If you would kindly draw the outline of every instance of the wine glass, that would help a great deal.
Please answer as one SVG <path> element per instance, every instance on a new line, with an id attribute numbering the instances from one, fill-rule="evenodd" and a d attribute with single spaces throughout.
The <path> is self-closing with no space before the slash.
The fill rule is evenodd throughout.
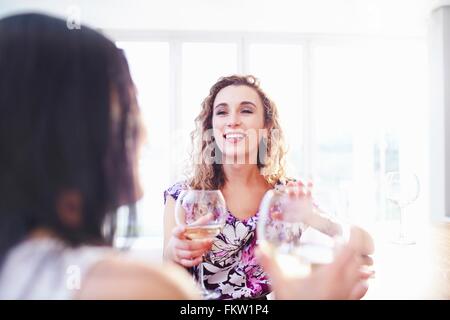
<path id="1" fill-rule="evenodd" d="M 186 228 L 185 234 L 186 238 L 196 241 L 207 239 L 214 239 L 221 231 L 225 223 L 227 215 L 226 203 L 220 190 L 183 190 L 180 194 L 177 200 L 175 210 L 175 217 L 178 225 L 184 225 Z M 198 269 L 198 278 L 201 286 L 202 294 L 204 299 L 218 299 L 219 293 L 207 290 L 204 283 L 204 273 L 203 264 L 205 260 L 203 255 L 203 260 Z"/>
<path id="2" fill-rule="evenodd" d="M 406 208 L 418 198 L 420 191 L 420 184 L 417 175 L 411 172 L 400 172 L 396 171 L 386 173 L 386 198 L 399 208 L 400 212 L 400 219 L 399 234 L 398 238 L 393 241 L 394 243 L 399 244 L 408 245 L 415 244 L 415 240 L 408 235 L 406 231 L 405 214 Z"/>
<path id="3" fill-rule="evenodd" d="M 257 230 L 259 239 L 264 246 L 268 248 L 275 258 L 285 274 L 296 277 L 307 277 L 313 270 L 322 265 L 331 263 L 334 259 L 336 253 L 344 241 L 343 236 L 338 235 L 334 237 L 328 236 L 308 226 L 311 216 L 316 208 L 313 204 L 311 198 L 301 198 L 291 195 L 285 190 L 270 190 L 265 194 L 260 207 L 260 219 Z"/>
<path id="4" fill-rule="evenodd" d="M 132 248 L 135 242 L 139 237 L 139 223 L 136 202 L 131 204 L 125 205 L 120 207 L 116 210 L 107 214 L 104 219 L 102 227 L 102 233 L 106 241 L 110 243 L 114 247 L 120 250 L 126 251 Z"/>

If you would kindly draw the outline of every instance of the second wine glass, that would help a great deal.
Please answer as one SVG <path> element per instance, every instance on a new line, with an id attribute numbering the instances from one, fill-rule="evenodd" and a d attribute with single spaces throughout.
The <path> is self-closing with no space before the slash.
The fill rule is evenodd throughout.
<path id="1" fill-rule="evenodd" d="M 334 259 L 337 250 L 341 245 L 343 240 L 340 236 L 332 237 L 326 235 L 310 227 L 309 226 L 309 220 L 314 213 L 315 207 L 310 199 L 301 199 L 290 196 L 286 191 L 271 190 L 266 193 L 261 204 L 260 211 L 260 220 L 258 224 L 258 237 L 263 245 L 267 247 L 273 254 L 278 263 L 285 273 L 297 277 L 305 277 L 309 275 L 312 270 L 322 265 L 331 263 Z"/>
<path id="2" fill-rule="evenodd" d="M 420 191 L 420 184 L 417 175 L 411 172 L 388 172 L 386 175 L 386 191 L 387 199 L 399 208 L 400 214 L 400 222 L 398 238 L 392 241 L 397 244 L 408 245 L 415 244 L 415 240 L 411 238 L 407 231 L 407 224 L 405 220 L 406 207 L 413 203 L 418 198 Z"/>
<path id="3" fill-rule="evenodd" d="M 214 239 L 221 231 L 225 223 L 227 215 L 226 203 L 220 190 L 183 190 L 180 194 L 176 202 L 175 215 L 176 221 L 178 225 L 184 225 L 186 228 L 185 234 L 186 238 L 194 241 L 208 239 Z M 203 261 L 198 268 L 198 277 L 202 292 L 203 299 L 214 299 L 218 298 L 219 294 L 215 292 L 207 290 L 205 286 L 204 272 L 203 268 L 204 256 Z"/>

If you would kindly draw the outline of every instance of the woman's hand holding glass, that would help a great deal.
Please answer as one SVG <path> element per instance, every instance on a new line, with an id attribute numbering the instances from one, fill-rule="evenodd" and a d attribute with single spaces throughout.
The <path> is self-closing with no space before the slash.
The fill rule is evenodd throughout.
<path id="1" fill-rule="evenodd" d="M 285 300 L 320 300 L 331 299 L 335 300 L 352 299 L 361 299 L 366 293 L 368 288 L 366 280 L 370 277 L 371 273 L 364 270 L 362 261 L 350 243 L 342 248 L 336 256 L 333 262 L 322 266 L 307 275 L 295 275 L 286 273 L 280 265 L 279 261 L 274 259 L 272 250 L 264 244 L 259 247 L 257 253 L 258 258 L 265 271 L 269 275 L 274 293 L 276 299 Z"/>
<path id="2" fill-rule="evenodd" d="M 314 229 L 332 238 L 331 240 L 334 241 L 335 251 L 347 243 L 351 242 L 354 250 L 363 258 L 367 265 L 372 265 L 373 262 L 369 255 L 373 254 L 374 250 L 374 243 L 372 238 L 368 232 L 358 226 L 349 224 L 332 217 L 321 210 L 314 202 L 313 185 L 310 181 L 306 186 L 300 181 L 296 183 L 290 182 L 287 186 L 287 191 L 293 201 L 290 201 L 291 205 L 289 209 L 296 214 L 300 214 L 303 221 L 309 229 L 308 230 Z"/>
<path id="3" fill-rule="evenodd" d="M 282 299 L 333 299 L 361 298 L 368 289 L 364 281 L 371 275 L 362 268 L 365 263 L 371 264 L 371 260 L 361 259 L 362 252 L 368 252 L 373 249 L 361 248 L 361 243 L 366 235 L 358 228 L 336 223 L 319 215 L 312 199 L 312 183 L 305 185 L 301 182 L 287 184 L 285 190 L 271 190 L 265 196 L 261 205 L 261 218 L 258 228 L 258 233 L 261 243 L 260 257 L 261 262 L 271 278 L 276 297 Z M 311 226 L 323 232 L 329 236 L 305 237 L 304 233 Z"/>
<path id="4" fill-rule="evenodd" d="M 275 257 L 285 268 L 285 272 L 291 274 L 307 276 L 316 265 L 329 263 L 333 260 L 334 252 L 338 243 L 337 238 L 327 237 L 322 238 L 312 237 L 305 242 L 303 235 L 307 229 L 314 221 L 314 206 L 311 195 L 312 183 L 305 186 L 302 182 L 294 183 L 290 182 L 283 190 L 272 190 L 267 192 L 263 199 L 260 210 L 260 220 L 258 226 L 258 237 L 263 243 L 273 251 Z"/>
<path id="5" fill-rule="evenodd" d="M 178 226 L 174 229 L 174 256 L 178 258 L 182 265 L 189 267 L 200 264 L 203 260 L 205 254 L 210 250 L 215 238 L 221 231 L 225 223 L 227 215 L 227 211 L 225 201 L 222 193 L 218 190 L 183 190 L 180 194 L 177 200 L 175 210 L 175 218 Z M 198 277 L 203 293 L 204 299 L 214 299 L 216 294 L 207 290 L 204 283 L 203 266 L 200 265 Z"/>
<path id="6" fill-rule="evenodd" d="M 172 256 L 174 261 L 184 267 L 189 268 L 198 265 L 202 262 L 203 255 L 211 249 L 213 241 L 213 239 L 201 239 L 192 240 L 186 236 L 186 231 L 187 229 L 185 225 L 179 225 L 174 228 L 170 242 L 172 249 Z"/>

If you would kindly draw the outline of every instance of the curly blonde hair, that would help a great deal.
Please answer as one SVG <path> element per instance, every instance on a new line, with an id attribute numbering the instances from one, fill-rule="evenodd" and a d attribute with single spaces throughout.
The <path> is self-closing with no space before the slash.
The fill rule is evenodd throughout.
<path id="1" fill-rule="evenodd" d="M 242 76 L 240 75 L 234 75 L 220 78 L 211 88 L 209 94 L 202 103 L 202 108 L 200 114 L 195 118 L 196 129 L 191 133 L 191 137 L 193 148 L 191 154 L 191 161 L 190 176 L 188 179 L 188 183 L 191 188 L 211 190 L 212 189 L 220 189 L 225 183 L 226 179 L 221 162 L 208 163 L 205 158 L 212 145 L 214 146 L 213 150 L 218 150 L 213 137 L 204 138 L 206 132 L 211 132 L 212 128 L 213 108 L 214 101 L 218 93 L 224 88 L 230 86 L 247 86 L 255 90 L 261 99 L 264 110 L 264 123 L 265 127 L 268 131 L 268 135 L 260 142 L 260 147 L 258 153 L 257 165 L 261 173 L 268 183 L 272 185 L 278 182 L 286 180 L 285 165 L 285 157 L 286 153 L 283 135 L 279 122 L 279 118 L 277 108 L 275 104 L 264 92 L 259 85 L 259 80 L 255 77 L 251 75 Z M 261 149 L 261 143 L 265 144 Z M 265 153 L 260 155 L 261 150 Z"/>

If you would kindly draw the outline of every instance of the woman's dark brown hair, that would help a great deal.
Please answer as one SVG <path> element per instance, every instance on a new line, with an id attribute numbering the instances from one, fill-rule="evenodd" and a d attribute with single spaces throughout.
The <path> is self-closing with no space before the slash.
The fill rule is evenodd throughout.
<path id="1" fill-rule="evenodd" d="M 8 250 L 37 228 L 47 228 L 72 245 L 91 242 L 102 243 L 104 239 L 102 228 L 106 216 L 121 205 L 136 202 L 135 160 L 138 140 L 140 134 L 139 115 L 134 89 L 125 57 L 113 42 L 94 30 L 84 26 L 79 29 L 69 30 L 63 20 L 40 14 L 22 14 L 0 19 L 0 265 Z M 56 204 L 61 194 L 68 191 L 74 191 L 81 196 L 82 210 L 77 224 L 67 224 L 56 211 Z"/>

